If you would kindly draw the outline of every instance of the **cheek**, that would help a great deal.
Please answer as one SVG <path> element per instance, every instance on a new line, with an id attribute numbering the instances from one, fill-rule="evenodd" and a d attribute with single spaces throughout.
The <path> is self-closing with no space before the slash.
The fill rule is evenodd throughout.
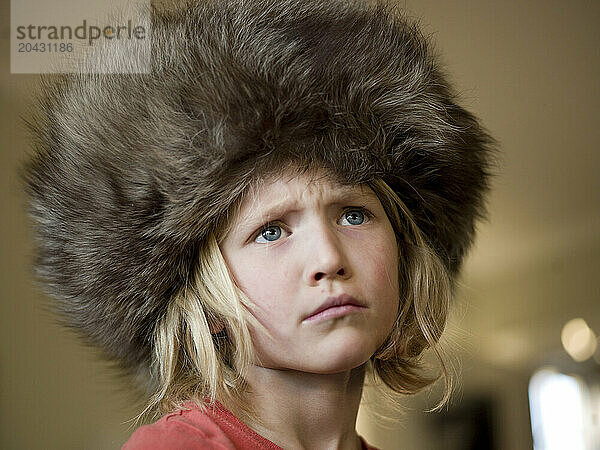
<path id="1" fill-rule="evenodd" d="M 391 258 L 381 260 L 373 266 L 372 280 L 371 289 L 380 306 L 380 311 L 385 317 L 390 319 L 390 324 L 395 321 L 399 306 L 399 288 L 397 266 L 397 260 Z"/>
<path id="2" fill-rule="evenodd" d="M 390 296 L 397 300 L 399 296 L 398 275 L 399 266 L 398 253 L 396 241 L 388 236 L 383 236 L 380 240 L 370 247 L 367 264 L 369 279 L 372 281 L 371 286 L 381 295 Z"/>
<path id="3" fill-rule="evenodd" d="M 280 265 L 273 264 L 267 261 L 264 261 L 255 255 L 251 260 L 238 260 L 235 270 L 232 271 L 238 287 L 242 290 L 255 306 L 251 311 L 258 319 L 266 325 L 271 321 L 278 320 L 286 315 L 281 306 L 288 295 L 286 293 L 286 287 L 290 284 L 283 282 L 287 279 L 282 272 L 285 269 Z"/>
<path id="4" fill-rule="evenodd" d="M 376 260 L 372 266 L 373 268 L 371 275 L 373 283 L 369 284 L 375 300 L 377 303 L 377 336 L 377 348 L 381 345 L 392 331 L 398 314 L 400 302 L 400 298 L 398 274 L 398 261 L 394 252 L 385 252 L 382 248 L 382 253 L 376 255 Z"/>

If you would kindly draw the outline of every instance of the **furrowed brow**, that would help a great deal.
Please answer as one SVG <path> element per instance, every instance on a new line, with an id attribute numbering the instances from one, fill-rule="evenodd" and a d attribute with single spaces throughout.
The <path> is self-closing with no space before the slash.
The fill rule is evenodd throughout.
<path id="1" fill-rule="evenodd" d="M 299 210 L 298 202 L 293 200 L 288 199 L 263 208 L 260 204 L 254 203 L 251 207 L 247 209 L 248 213 L 239 217 L 241 229 L 253 231 L 260 226 L 285 215 Z M 327 203 L 333 205 L 353 205 L 355 206 L 366 201 L 370 202 L 377 201 L 377 196 L 369 189 L 361 189 L 355 186 L 340 186 L 333 191 L 327 199 Z"/>

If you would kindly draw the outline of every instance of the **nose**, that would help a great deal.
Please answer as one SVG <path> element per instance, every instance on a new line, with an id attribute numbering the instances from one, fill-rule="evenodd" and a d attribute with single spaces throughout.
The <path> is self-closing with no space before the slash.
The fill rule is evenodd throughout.
<path id="1" fill-rule="evenodd" d="M 315 286 L 324 280 L 331 279 L 348 279 L 351 275 L 350 266 L 346 257 L 346 253 L 339 236 L 331 229 L 324 225 L 317 228 L 312 235 L 311 244 L 306 246 L 307 253 L 306 257 L 305 278 L 309 285 Z"/>

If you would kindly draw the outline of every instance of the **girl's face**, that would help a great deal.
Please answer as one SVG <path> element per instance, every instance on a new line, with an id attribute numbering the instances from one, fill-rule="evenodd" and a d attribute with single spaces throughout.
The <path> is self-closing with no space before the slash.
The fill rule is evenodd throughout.
<path id="1" fill-rule="evenodd" d="M 221 245 L 223 255 L 238 286 L 254 302 L 251 312 L 273 336 L 273 341 L 260 329 L 251 329 L 259 366 L 277 369 L 288 369 L 314 373 L 337 373 L 357 367 L 367 361 L 384 341 L 391 331 L 397 315 L 399 300 L 398 271 L 398 250 L 394 231 L 380 202 L 372 190 L 365 186 L 345 187 L 328 178 L 291 175 L 262 185 L 254 198 L 246 200 Z"/>

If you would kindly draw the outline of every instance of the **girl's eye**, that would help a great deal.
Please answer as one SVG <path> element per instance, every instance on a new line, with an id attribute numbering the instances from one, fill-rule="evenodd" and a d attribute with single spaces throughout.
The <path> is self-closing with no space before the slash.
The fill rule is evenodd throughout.
<path id="1" fill-rule="evenodd" d="M 361 225 L 367 221 L 371 217 L 369 212 L 361 209 L 349 209 L 344 212 L 342 218 L 339 223 L 342 225 L 349 225 L 356 226 Z M 263 244 L 279 240 L 284 232 L 280 225 L 267 225 L 258 232 L 254 240 L 255 243 Z"/>
<path id="2" fill-rule="evenodd" d="M 281 227 L 274 225 L 270 225 L 259 232 L 258 236 L 256 237 L 255 242 L 260 243 L 266 243 L 270 242 L 275 241 L 281 237 L 282 233 Z"/>
<path id="3" fill-rule="evenodd" d="M 342 219 L 342 225 L 345 225 L 344 220 L 350 225 L 360 225 L 364 223 L 365 219 L 365 214 L 362 210 L 353 209 L 345 212 Z"/>

